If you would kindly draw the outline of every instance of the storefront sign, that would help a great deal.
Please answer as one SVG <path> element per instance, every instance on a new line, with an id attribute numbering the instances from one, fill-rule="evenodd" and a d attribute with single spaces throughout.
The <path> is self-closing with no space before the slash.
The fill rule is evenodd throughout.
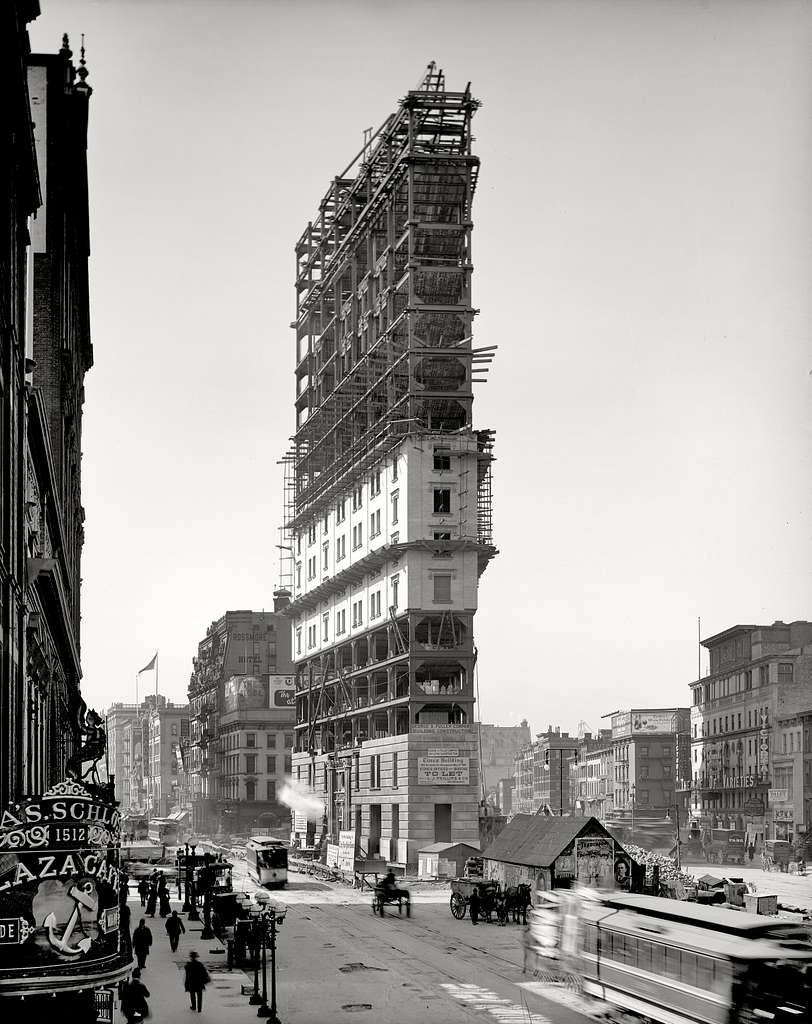
<path id="1" fill-rule="evenodd" d="M 33 797 L 7 808 L 0 818 L 0 994 L 37 991 L 38 985 L 50 989 L 87 987 L 102 980 L 117 980 L 129 968 L 129 955 L 120 952 L 118 844 L 120 840 L 120 816 L 115 804 L 107 800 L 105 791 L 69 780 L 60 783 L 41 796 Z"/>
<path id="2" fill-rule="evenodd" d="M 792 822 L 794 819 L 794 808 L 782 808 L 774 810 L 774 820 L 777 821 Z"/>
<path id="3" fill-rule="evenodd" d="M 760 799 L 748 799 L 745 803 L 743 808 L 746 815 L 756 816 L 763 815 L 765 811 L 764 801 Z"/>
<path id="4" fill-rule="evenodd" d="M 440 755 L 421 757 L 417 757 L 418 779 L 418 784 L 425 785 L 469 785 L 469 758 L 444 753 Z"/>
<path id="5" fill-rule="evenodd" d="M 299 833 L 306 833 L 308 822 L 307 816 L 304 812 L 296 811 L 294 813 L 294 832 Z"/>
<path id="6" fill-rule="evenodd" d="M 326 849 L 326 866 L 337 868 L 339 863 L 339 845 L 328 843 Z"/>
<path id="7" fill-rule="evenodd" d="M 355 857 L 356 839 L 354 830 L 343 830 L 339 832 L 338 869 L 353 873 L 355 864 Z"/>
<path id="8" fill-rule="evenodd" d="M 768 803 L 771 805 L 788 801 L 788 789 L 784 788 L 768 789 Z"/>

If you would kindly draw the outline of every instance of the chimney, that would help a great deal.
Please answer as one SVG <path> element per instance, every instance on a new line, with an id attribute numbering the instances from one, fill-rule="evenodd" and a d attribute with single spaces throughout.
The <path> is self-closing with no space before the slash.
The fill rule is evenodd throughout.
<path id="1" fill-rule="evenodd" d="M 555 734 L 556 736 L 560 736 L 560 727 L 558 726 L 556 726 L 555 730 Z"/>
<path id="2" fill-rule="evenodd" d="M 274 608 L 273 606 L 274 613 L 279 613 L 290 604 L 291 598 L 291 594 L 289 590 L 285 589 L 277 589 L 273 594 Z"/>

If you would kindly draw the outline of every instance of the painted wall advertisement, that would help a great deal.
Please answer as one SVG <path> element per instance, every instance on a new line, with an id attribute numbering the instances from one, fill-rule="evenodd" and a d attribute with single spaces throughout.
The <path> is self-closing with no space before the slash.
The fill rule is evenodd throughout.
<path id="1" fill-rule="evenodd" d="M 6 808 L 0 820 L 0 995 L 35 992 L 39 984 L 51 991 L 83 988 L 117 980 L 129 971 L 130 955 L 120 949 L 118 843 L 120 839 L 120 815 L 114 804 L 107 801 L 100 790 L 68 779 L 43 794 Z"/>
<path id="2" fill-rule="evenodd" d="M 293 676 L 271 675 L 270 679 L 271 701 L 271 706 L 276 708 L 295 707 L 295 688 Z"/>
<path id="3" fill-rule="evenodd" d="M 468 785 L 470 760 L 467 751 L 456 748 L 438 747 L 440 748 L 429 748 L 427 755 L 417 758 L 418 784 L 425 785 Z"/>
<path id="4" fill-rule="evenodd" d="M 613 889 L 615 885 L 614 841 L 610 838 L 601 836 L 576 837 L 575 844 L 576 878 L 581 884 L 598 889 Z"/>

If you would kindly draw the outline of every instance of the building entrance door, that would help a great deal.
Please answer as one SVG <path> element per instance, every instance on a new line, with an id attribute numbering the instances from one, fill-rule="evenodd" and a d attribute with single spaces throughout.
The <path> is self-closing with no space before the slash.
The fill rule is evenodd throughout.
<path id="1" fill-rule="evenodd" d="M 434 824 L 434 842 L 451 842 L 451 804 L 435 804 L 434 815 L 435 819 Z"/>

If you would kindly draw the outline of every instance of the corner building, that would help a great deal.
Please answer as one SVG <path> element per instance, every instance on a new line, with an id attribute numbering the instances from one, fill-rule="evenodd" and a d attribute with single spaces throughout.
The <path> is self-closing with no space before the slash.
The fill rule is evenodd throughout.
<path id="1" fill-rule="evenodd" d="M 290 552 L 291 615 L 297 715 L 293 777 L 324 801 L 323 821 L 310 821 L 309 831 L 336 839 L 340 830 L 354 830 L 359 854 L 415 865 L 420 847 L 439 841 L 478 844 L 479 763 L 474 724 L 474 619 L 479 579 L 492 556 L 491 497 L 492 431 L 472 429 L 473 382 L 482 379 L 493 350 L 472 347 L 471 261 L 472 203 L 480 161 L 471 151 L 471 122 L 478 105 L 469 92 L 447 92 L 443 74 L 430 65 L 423 83 L 404 98 L 347 169 L 335 179 L 296 247 L 296 430 L 286 464 L 285 542 Z"/>

